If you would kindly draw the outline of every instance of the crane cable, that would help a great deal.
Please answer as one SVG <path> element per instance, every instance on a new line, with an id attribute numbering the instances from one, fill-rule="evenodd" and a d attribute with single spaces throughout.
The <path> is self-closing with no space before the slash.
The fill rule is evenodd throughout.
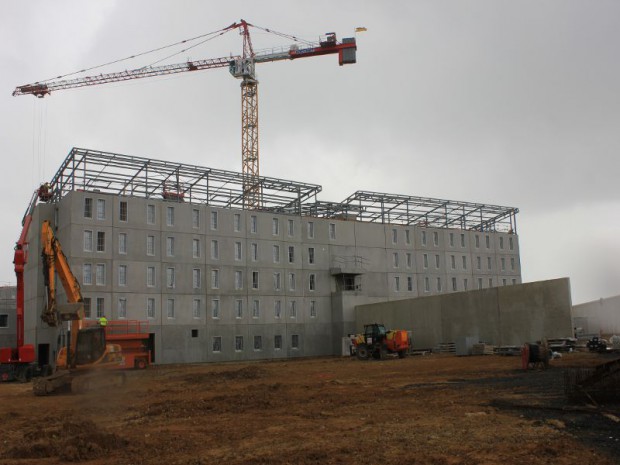
<path id="1" fill-rule="evenodd" d="M 55 77 L 50 78 L 37 82 L 39 83 L 43 83 L 59 79 L 63 79 L 70 76 L 82 73 L 107 66 L 132 59 L 169 48 L 209 36 L 214 36 L 196 45 L 195 46 L 199 45 L 211 39 L 221 35 L 230 30 L 230 26 L 222 29 L 190 38 L 185 40 L 140 53 L 99 65 Z M 193 48 L 193 46 L 188 48 Z M 178 53 L 184 52 L 182 51 Z"/>

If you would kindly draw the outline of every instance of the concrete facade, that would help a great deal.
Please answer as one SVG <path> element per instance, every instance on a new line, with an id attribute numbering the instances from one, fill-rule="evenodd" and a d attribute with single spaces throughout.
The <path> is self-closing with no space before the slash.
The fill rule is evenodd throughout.
<path id="1" fill-rule="evenodd" d="M 16 286 L 0 286 L 0 347 L 16 347 Z"/>
<path id="2" fill-rule="evenodd" d="M 393 329 L 405 329 L 413 332 L 413 348 L 424 349 L 436 348 L 440 343 L 458 343 L 466 339 L 485 342 L 494 345 L 520 345 L 526 342 L 533 342 L 548 338 L 568 337 L 572 335 L 570 284 L 568 278 L 553 280 L 434 296 L 357 306 L 355 310 L 357 323 L 356 332 L 363 331 L 363 324 L 380 322 Z"/>
<path id="3" fill-rule="evenodd" d="M 577 331 L 578 335 L 603 335 L 607 336 L 616 335 L 620 335 L 620 295 L 602 299 L 573 306 L 573 315 L 574 325 Z"/>
<path id="4" fill-rule="evenodd" d="M 518 235 L 509 233 L 399 225 L 213 207 L 206 205 L 74 190 L 54 203 L 37 205 L 30 234 L 31 251 L 40 249 L 38 225 L 46 218 L 51 221 L 81 287 L 90 319 L 103 315 L 110 319 L 149 320 L 154 342 L 154 359 L 158 363 L 221 361 L 328 355 L 341 353 L 341 338 L 356 329 L 356 305 L 444 294 L 479 288 L 495 294 L 521 282 Z M 37 316 L 45 298 L 40 265 L 33 252 L 26 269 L 26 339 L 32 343 L 48 343 L 55 347 L 56 333 L 43 327 Z M 429 321 L 440 321 L 442 312 L 436 315 L 429 309 L 426 313 Z"/>

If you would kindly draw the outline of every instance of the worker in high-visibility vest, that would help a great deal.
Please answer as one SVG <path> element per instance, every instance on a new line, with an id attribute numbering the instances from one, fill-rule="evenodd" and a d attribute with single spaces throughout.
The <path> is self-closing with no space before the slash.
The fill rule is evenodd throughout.
<path id="1" fill-rule="evenodd" d="M 107 326 L 107 318 L 106 320 L 105 316 L 101 316 L 98 321 L 100 326 L 104 327 Z"/>

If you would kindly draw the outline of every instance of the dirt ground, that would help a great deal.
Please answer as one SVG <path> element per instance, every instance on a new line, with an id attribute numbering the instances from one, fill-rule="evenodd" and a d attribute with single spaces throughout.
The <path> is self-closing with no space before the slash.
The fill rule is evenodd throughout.
<path id="1" fill-rule="evenodd" d="M 329 358 L 243 363 L 160 366 L 129 372 L 126 386 L 115 390 L 34 398 L 30 384 L 0 383 L 0 464 L 140 464 L 414 464 L 458 465 L 479 464 L 587 464 L 608 465 L 620 463 L 620 405 L 587 406 L 567 403 L 563 393 L 563 373 L 567 367 L 590 366 L 610 359 L 600 354 L 572 353 L 552 362 L 550 370 L 521 371 L 519 357 L 427 355 L 381 361 L 361 361 L 351 358 Z"/>

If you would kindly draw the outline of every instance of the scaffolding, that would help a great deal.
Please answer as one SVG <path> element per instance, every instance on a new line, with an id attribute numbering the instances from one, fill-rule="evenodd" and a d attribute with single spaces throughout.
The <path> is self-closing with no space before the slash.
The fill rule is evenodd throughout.
<path id="1" fill-rule="evenodd" d="M 116 195 L 159 199 L 171 202 L 183 202 L 208 205 L 221 208 L 267 211 L 276 213 L 346 220 L 407 225 L 434 228 L 449 228 L 482 231 L 496 231 L 516 233 L 516 220 L 517 208 L 457 201 L 363 191 L 358 191 L 341 202 L 318 201 L 317 195 L 323 188 L 318 185 L 265 177 L 252 177 L 251 181 L 241 173 L 172 162 L 79 148 L 73 148 L 63 162 L 51 181 L 52 196 L 50 201 L 57 201 L 72 191 L 88 191 Z M 246 189 L 260 193 L 259 209 L 254 205 L 246 205 Z"/>

